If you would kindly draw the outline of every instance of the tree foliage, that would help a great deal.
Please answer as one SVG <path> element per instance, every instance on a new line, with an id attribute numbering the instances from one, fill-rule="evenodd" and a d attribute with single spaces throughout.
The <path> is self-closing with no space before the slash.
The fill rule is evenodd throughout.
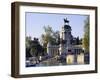
<path id="1" fill-rule="evenodd" d="M 27 35 L 25 43 L 26 47 L 26 48 L 30 48 L 31 42 L 31 37 L 30 36 L 28 37 Z"/>
<path id="2" fill-rule="evenodd" d="M 35 57 L 42 56 L 44 55 L 44 50 L 42 46 L 40 44 L 37 38 L 33 38 L 35 39 L 31 41 L 31 47 L 30 52 L 32 56 L 37 56 Z"/>
<path id="3" fill-rule="evenodd" d="M 35 39 L 33 40 L 32 41 L 30 37 L 26 37 L 26 57 L 30 57 L 35 56 L 36 57 L 45 55 L 44 54 L 44 49 L 40 44 L 37 38 L 33 38 Z"/>
<path id="4" fill-rule="evenodd" d="M 84 49 L 89 52 L 89 30 L 90 26 L 89 21 L 89 17 L 87 17 L 86 21 L 85 19 L 84 31 L 84 32 L 83 45 Z"/>
<path id="5" fill-rule="evenodd" d="M 46 47 L 49 41 L 51 44 L 57 44 L 60 36 L 59 35 L 59 31 L 54 31 L 51 29 L 53 28 L 48 25 L 47 27 L 45 26 L 43 27 L 44 31 L 44 34 L 41 35 L 41 43 L 42 43 L 44 47 Z"/>
<path id="6" fill-rule="evenodd" d="M 31 37 L 29 36 L 27 36 L 25 40 L 27 41 L 25 41 L 26 49 L 26 55 L 27 59 L 28 57 L 32 57 L 31 53 L 30 55 L 31 43 Z"/>

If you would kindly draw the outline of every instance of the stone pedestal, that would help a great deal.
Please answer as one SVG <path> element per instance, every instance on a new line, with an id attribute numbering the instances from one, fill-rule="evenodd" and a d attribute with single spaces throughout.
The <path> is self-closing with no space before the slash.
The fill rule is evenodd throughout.
<path id="1" fill-rule="evenodd" d="M 84 64 L 84 54 L 81 54 L 77 55 L 77 63 L 80 64 Z"/>
<path id="2" fill-rule="evenodd" d="M 66 63 L 69 64 L 74 64 L 74 55 L 67 55 L 66 58 Z"/>

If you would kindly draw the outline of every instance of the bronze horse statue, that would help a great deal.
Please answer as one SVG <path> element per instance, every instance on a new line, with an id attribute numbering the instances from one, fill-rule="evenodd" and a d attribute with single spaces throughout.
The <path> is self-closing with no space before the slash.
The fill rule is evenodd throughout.
<path id="1" fill-rule="evenodd" d="M 64 17 L 64 21 L 65 23 L 69 23 L 69 22 L 66 17 L 66 20 Z"/>

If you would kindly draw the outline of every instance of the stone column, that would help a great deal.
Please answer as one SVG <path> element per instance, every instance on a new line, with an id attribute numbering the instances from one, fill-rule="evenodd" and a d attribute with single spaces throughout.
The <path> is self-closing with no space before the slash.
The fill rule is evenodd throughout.
<path id="1" fill-rule="evenodd" d="M 47 47 L 47 51 L 48 55 L 51 55 L 51 46 L 50 42 L 48 42 Z"/>

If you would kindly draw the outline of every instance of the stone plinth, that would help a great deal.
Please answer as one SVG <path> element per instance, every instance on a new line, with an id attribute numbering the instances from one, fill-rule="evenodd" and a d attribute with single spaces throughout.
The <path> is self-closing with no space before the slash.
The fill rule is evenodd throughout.
<path id="1" fill-rule="evenodd" d="M 66 63 L 69 64 L 74 64 L 74 55 L 67 55 L 66 58 Z"/>
<path id="2" fill-rule="evenodd" d="M 77 55 L 77 63 L 80 64 L 84 64 L 84 54 L 80 53 L 82 54 Z"/>

